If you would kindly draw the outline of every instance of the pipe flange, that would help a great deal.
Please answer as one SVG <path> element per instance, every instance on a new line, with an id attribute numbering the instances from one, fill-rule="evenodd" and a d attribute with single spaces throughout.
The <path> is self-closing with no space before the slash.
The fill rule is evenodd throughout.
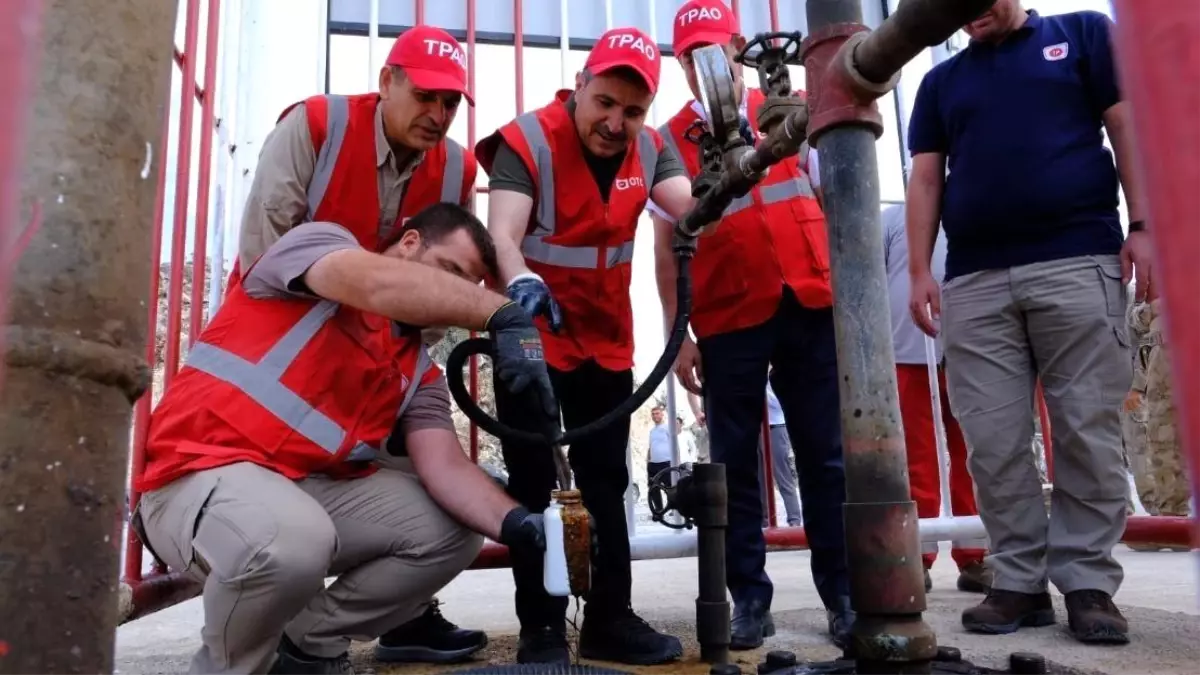
<path id="1" fill-rule="evenodd" d="M 869 80 L 862 75 L 857 65 L 856 58 L 856 50 L 869 36 L 870 32 L 859 32 L 850 36 L 839 50 L 836 58 L 842 60 L 842 68 L 852 86 L 864 101 L 869 101 L 877 99 L 892 91 L 899 82 L 903 71 L 896 71 L 888 81 L 881 83 L 876 83 Z"/>

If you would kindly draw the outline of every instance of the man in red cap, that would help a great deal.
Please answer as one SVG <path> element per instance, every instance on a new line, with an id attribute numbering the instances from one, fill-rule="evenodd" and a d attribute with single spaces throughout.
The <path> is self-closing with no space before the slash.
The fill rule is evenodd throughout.
<path id="1" fill-rule="evenodd" d="M 317 95 L 288 107 L 264 142 L 242 217 L 238 258 L 229 282 L 229 293 L 240 283 L 241 270 L 246 270 L 285 233 L 305 223 L 334 223 L 349 231 L 364 249 L 373 251 L 399 231 L 405 221 L 428 206 L 441 202 L 468 206 L 478 167 L 472 152 L 446 137 L 463 98 L 474 104 L 466 85 L 466 57 L 463 47 L 443 29 L 419 25 L 398 36 L 378 77 L 378 92 L 355 95 Z M 410 624 L 382 636 L 376 655 L 383 660 L 440 660 L 460 658 L 486 645 L 484 632 L 461 630 L 443 618 L 432 601 L 427 610 Z"/>
<path id="2" fill-rule="evenodd" d="M 360 244 L 372 251 L 408 218 L 432 203 L 447 202 L 468 206 L 478 166 L 472 153 L 446 136 L 463 98 L 473 105 L 466 83 L 466 55 L 461 45 L 443 29 L 419 25 L 406 31 L 396 40 L 378 77 L 379 92 L 348 96 L 317 95 L 288 107 L 264 142 L 241 224 L 238 258 L 231 283 L 282 234 L 303 222 L 332 220 L 339 223 L 361 210 L 372 210 L 377 216 L 371 226 L 353 231 Z M 346 199 L 324 199 L 325 195 L 337 196 L 343 183 L 355 191 Z"/>
<path id="3" fill-rule="evenodd" d="M 747 197 L 734 202 L 700 240 L 692 266 L 694 288 L 691 327 L 698 342 L 686 341 L 675 370 L 687 390 L 703 395 L 713 461 L 726 464 L 729 498 L 729 524 L 727 534 L 727 582 L 734 602 L 731 641 L 732 649 L 753 649 L 775 632 L 770 610 L 774 587 L 766 573 L 757 451 L 768 378 L 780 402 L 793 444 L 814 582 L 827 611 L 828 628 L 836 644 L 845 647 L 854 615 L 850 608 L 842 511 L 845 497 L 835 343 L 826 226 L 817 192 L 816 153 L 804 152 L 775 165 Z M 765 131 L 757 128 L 756 111 L 765 98 L 759 90 L 747 91 L 734 56 L 745 44 L 732 11 L 720 0 L 691 0 L 679 8 L 673 24 L 673 49 L 696 99 L 689 102 L 658 131 L 671 144 L 691 177 L 699 171 L 699 146 L 684 136 L 690 125 L 705 118 L 692 59 L 695 48 L 721 44 L 732 67 L 741 107 L 741 131 L 749 144 Z M 675 264 L 670 244 L 674 219 L 670 208 L 652 203 L 659 289 L 668 323 L 675 314 Z"/>
<path id="4" fill-rule="evenodd" d="M 633 340 L 630 284 L 636 222 L 650 196 L 678 216 L 691 205 L 690 184 L 672 153 L 653 129 L 643 127 L 658 85 L 661 65 L 657 45 L 635 28 L 618 28 L 601 35 L 576 79 L 575 91 L 562 90 L 548 106 L 521 115 L 476 146 L 476 153 L 490 177 L 488 226 L 496 242 L 501 284 L 538 322 L 553 383 L 566 428 L 580 427 L 612 410 L 633 391 Z M 635 664 L 655 664 L 679 658 L 682 650 L 678 638 L 658 633 L 632 611 L 630 553 L 623 500 L 630 479 L 625 460 L 630 420 L 626 418 L 570 447 L 570 458 L 584 503 L 595 519 L 599 549 L 581 631 L 581 656 Z M 512 556 L 520 630 L 519 663 L 568 663 L 564 621 L 567 599 L 550 597 L 543 590 L 541 557 Z M 549 451 L 504 442 L 502 449 L 509 473 L 509 493 L 534 512 L 545 508 L 556 480 Z M 502 420 L 514 426 L 527 424 L 526 403 L 496 385 L 497 410 Z"/>

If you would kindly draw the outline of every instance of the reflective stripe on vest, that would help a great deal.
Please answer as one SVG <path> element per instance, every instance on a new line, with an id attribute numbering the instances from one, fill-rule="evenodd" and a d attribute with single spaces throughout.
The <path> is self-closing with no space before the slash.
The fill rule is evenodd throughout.
<path id="1" fill-rule="evenodd" d="M 327 113 L 325 138 L 316 158 L 314 173 L 307 192 L 309 220 L 313 219 L 323 199 L 331 181 L 349 122 L 349 102 L 346 96 L 326 95 Z M 464 173 L 464 149 L 446 138 L 446 162 L 443 172 L 440 201 L 459 204 L 462 200 Z"/>
<path id="2" fill-rule="evenodd" d="M 521 250 L 526 259 L 560 267 L 590 269 L 599 268 L 599 248 L 588 246 L 565 246 L 546 242 L 544 238 L 555 234 L 557 224 L 556 217 L 555 188 L 552 153 L 543 129 L 535 113 L 531 112 L 517 116 L 516 120 L 535 163 L 538 176 L 538 200 L 534 231 L 522 239 Z M 645 189 L 648 193 L 651 188 L 658 157 L 653 138 L 644 128 L 638 135 L 638 148 Z M 631 240 L 615 246 L 604 247 L 605 254 L 604 267 L 610 268 L 620 264 L 632 262 L 635 243 Z"/>
<path id="3" fill-rule="evenodd" d="M 184 364 L 230 385 L 271 413 L 295 432 L 331 454 L 337 454 L 348 433 L 336 422 L 304 400 L 281 382 L 281 378 L 303 348 L 337 312 L 338 304 L 328 301 L 321 301 L 305 314 L 256 364 L 221 348 L 202 342 L 197 342 Z M 432 363 L 426 350 L 422 348 L 416 369 L 397 413 L 398 419 L 408 406 L 424 375 Z M 364 461 L 374 459 L 379 449 L 360 441 L 351 450 L 345 461 Z"/>

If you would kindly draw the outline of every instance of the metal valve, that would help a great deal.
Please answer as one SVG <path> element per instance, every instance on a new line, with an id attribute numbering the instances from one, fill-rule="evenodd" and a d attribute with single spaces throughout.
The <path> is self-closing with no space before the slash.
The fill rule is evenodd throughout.
<path id="1" fill-rule="evenodd" d="M 692 529 L 695 524 L 696 493 L 692 488 L 692 470 L 684 466 L 673 466 L 662 470 L 648 480 L 648 501 L 652 520 L 673 529 Z M 667 514 L 674 512 L 682 517 L 682 522 L 677 523 L 667 519 Z M 672 476 L 677 477 L 673 482 Z"/>

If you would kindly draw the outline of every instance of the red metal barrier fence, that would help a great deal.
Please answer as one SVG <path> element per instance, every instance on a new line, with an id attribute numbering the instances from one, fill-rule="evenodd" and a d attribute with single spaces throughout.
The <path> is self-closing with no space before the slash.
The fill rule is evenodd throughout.
<path id="1" fill-rule="evenodd" d="M 189 343 L 193 342 L 204 322 L 204 287 L 215 92 L 220 0 L 208 0 L 204 45 L 203 86 L 196 84 L 201 0 L 180 0 L 187 3 L 184 47 L 175 56 L 182 80 L 170 271 L 168 293 L 163 388 L 170 382 L 179 365 L 183 301 L 183 275 L 188 211 L 195 204 L 196 223 L 193 248 Z M 1159 231 L 1172 227 L 1173 246 L 1160 249 L 1171 307 L 1180 308 L 1170 336 L 1175 344 L 1200 345 L 1196 318 L 1181 311 L 1200 284 L 1195 266 L 1181 256 L 1195 254 L 1200 249 L 1195 223 L 1200 211 L 1166 186 L 1171 175 L 1153 171 L 1148 182 L 1162 181 L 1155 194 Z M 134 590 L 134 619 L 194 595 L 199 589 L 180 575 L 157 569 L 144 578 L 142 546 L 131 533 L 127 542 L 124 579 Z M 1124 540 L 1130 543 L 1182 544 L 1191 542 L 1188 518 L 1130 517 Z M 802 527 L 777 527 L 768 423 L 764 409 L 764 464 L 770 526 L 765 533 L 771 550 L 803 548 L 807 545 Z M 168 170 L 165 160 L 159 168 L 150 301 L 146 310 L 150 336 L 157 334 L 160 255 Z M 1197 10 L 1175 0 L 1125 0 L 1133 20 L 1167 22 L 1173 12 Z M 512 0 L 514 34 L 515 94 L 517 114 L 524 110 L 523 0 Z M 1175 363 L 1180 382 L 1176 400 L 1195 401 L 1200 394 L 1193 387 L 1200 377 L 1200 349 L 1194 348 Z M 132 476 L 142 471 L 145 436 L 155 391 L 148 391 L 137 404 L 132 451 Z M 464 0 L 469 87 L 475 91 L 477 40 L 477 0 Z M 0 123 L 4 141 L 0 146 L 0 218 L 8 218 L 13 209 L 6 209 L 10 148 L 13 126 Z M 658 535 L 646 536 L 634 554 L 655 557 L 690 554 L 687 545 L 672 544 Z M 194 101 L 201 105 L 198 189 L 194 197 L 189 193 Z M 1148 84 L 1134 93 L 1141 105 L 1169 107 L 1168 94 L 1183 98 L 1192 88 L 1176 86 L 1164 94 Z M 1174 187 L 1191 178 L 1182 196 L 1192 198 L 1200 180 L 1195 165 L 1200 149 L 1185 154 L 1192 164 L 1174 175 Z M 507 552 L 500 544 L 488 543 L 473 567 L 507 566 Z M 1129 47 L 1136 68 L 1149 73 L 1152 64 L 1166 77 L 1165 60 L 1148 64 L 1144 53 Z M 1200 422 L 1194 408 L 1186 408 L 1185 429 L 1188 439 L 1200 439 Z M 1194 71 L 1200 32 L 1192 21 L 1191 41 L 1175 43 L 1188 53 Z M 468 106 L 468 147 L 473 147 L 477 137 L 475 108 Z M 469 451 L 472 460 L 479 460 L 479 430 L 471 424 Z M 478 364 L 472 358 L 469 378 L 471 394 L 478 397 Z M 778 0 L 767 1 L 772 31 L 779 29 Z M 12 77 L 12 60 L 0 59 L 0 84 Z M 417 24 L 425 22 L 424 0 L 413 0 Z M 1041 405 L 1048 464 L 1050 452 L 1048 417 Z M 0 122 L 10 106 L 20 97 L 8 96 L 0 105 Z M 149 362 L 155 363 L 155 340 L 150 339 L 146 355 Z M 136 506 L 138 495 L 130 484 L 130 508 Z M 11 232 L 11 222 L 0 219 L 1 233 Z M 169 119 L 161 133 L 165 148 L 170 124 Z M 1126 35 L 1125 40 L 1149 49 L 1143 42 Z M 734 13 L 739 13 L 739 0 L 729 0 Z M 1194 100 L 1186 110 L 1190 115 L 1199 107 Z M 36 0 L 24 0 L 24 5 L 37 5 Z M 478 186 L 475 192 L 486 193 L 486 187 Z M 1146 8 L 1156 6 L 1156 16 Z M 0 46 L 0 57 L 9 43 Z"/>

